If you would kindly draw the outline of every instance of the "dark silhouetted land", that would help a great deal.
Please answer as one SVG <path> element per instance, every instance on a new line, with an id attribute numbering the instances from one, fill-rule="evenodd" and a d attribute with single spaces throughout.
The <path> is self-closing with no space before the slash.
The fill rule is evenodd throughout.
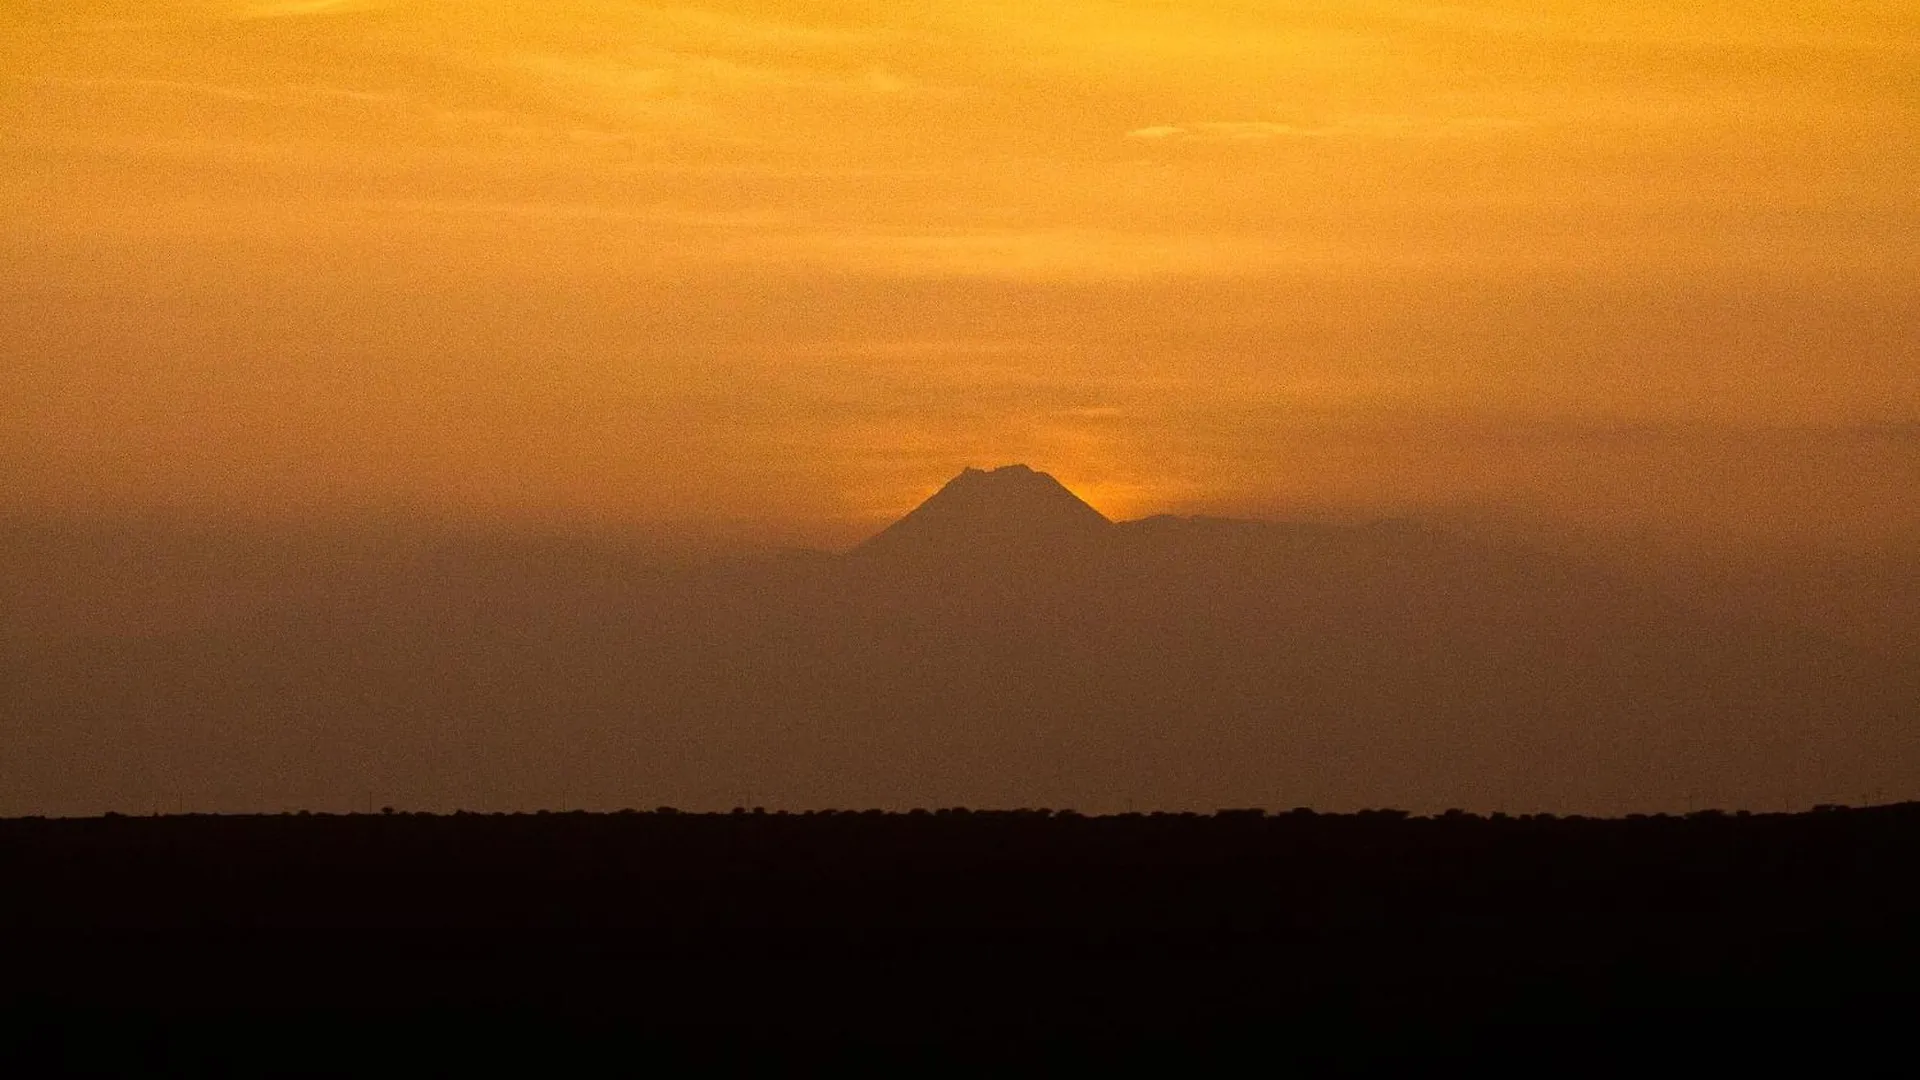
<path id="1" fill-rule="evenodd" d="M 15 1010 L 119 1009 L 141 1016 L 276 1018 L 436 1009 L 460 1016 L 531 1007 L 630 1036 L 787 1048 L 859 1043 L 1001 1047 L 1062 1040 L 1091 1046 L 1206 1045 L 1209 1039 L 1266 1040 L 1267 1054 L 1335 1061 L 1432 1050 L 1454 1039 L 1510 1039 L 1573 1025 L 1589 1042 L 1555 1051 L 1589 1063 L 1618 1037 L 1679 1018 L 1698 1036 L 1729 1010 L 1815 1009 L 1857 1023 L 1910 1002 L 1920 890 L 1920 804 L 1781 815 L 1698 814 L 1621 819 L 1236 812 L 1097 816 L 1053 812 L 456 814 L 128 817 L 0 821 L 0 924 L 19 945 L 5 988 Z M 1357 1025 L 1371 1042 L 1332 1039 Z"/>

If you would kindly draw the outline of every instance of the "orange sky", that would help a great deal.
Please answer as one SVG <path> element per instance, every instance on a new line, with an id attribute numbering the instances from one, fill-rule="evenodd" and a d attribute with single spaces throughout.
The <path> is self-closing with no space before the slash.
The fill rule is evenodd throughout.
<path id="1" fill-rule="evenodd" d="M 1739 3 L 769 2 L 663 5 L 597 0 L 9 0 L 0 24 L 0 509 L 622 521 L 841 544 L 911 505 L 963 465 L 1029 460 L 1120 518 L 1169 509 L 1262 514 L 1463 504 L 1535 508 L 1592 523 L 1704 522 L 1737 532 L 1906 543 L 1920 533 L 1920 12 L 1906 0 Z"/>

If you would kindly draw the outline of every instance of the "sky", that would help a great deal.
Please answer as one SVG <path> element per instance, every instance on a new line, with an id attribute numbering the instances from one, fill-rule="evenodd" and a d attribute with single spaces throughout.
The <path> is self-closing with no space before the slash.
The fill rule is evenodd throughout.
<path id="1" fill-rule="evenodd" d="M 1920 8 L 1901 0 L 1766 2 L 1255 3 L 1218 0 L 640 3 L 594 0 L 8 0 L 0 25 L 0 510 L 42 515 L 178 514 L 278 520 L 379 516 L 461 521 L 619 524 L 828 546 L 855 542 L 968 466 L 1030 461 L 1118 519 L 1168 511 L 1275 516 L 1461 508 L 1619 528 L 1912 551 L 1920 532 Z"/>

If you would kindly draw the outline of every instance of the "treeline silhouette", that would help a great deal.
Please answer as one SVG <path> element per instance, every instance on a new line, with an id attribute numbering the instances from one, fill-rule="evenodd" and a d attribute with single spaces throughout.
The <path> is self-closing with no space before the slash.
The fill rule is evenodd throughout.
<path id="1" fill-rule="evenodd" d="M 0 926 L 20 944 L 6 987 L 11 1007 L 283 1015 L 289 1010 L 484 1009 L 531 1005 L 641 1033 L 808 1045 L 824 1040 L 1014 1042 L 1061 1037 L 1116 1040 L 1225 1038 L 1336 1018 L 1372 1025 L 1376 1039 L 1360 1045 L 1302 1034 L 1288 1051 L 1369 1054 L 1516 1021 L 1572 1023 L 1673 1009 L 1802 1006 L 1873 1010 L 1907 1002 L 1920 897 L 1920 803 L 1784 815 L 1708 813 L 1620 818 L 1232 811 L 1091 816 L 1047 811 L 419 814 L 121 817 L 0 821 Z"/>
<path id="2" fill-rule="evenodd" d="M 13 886 L 0 897 L 0 914 L 10 926 L 171 927 L 1094 927 L 1278 928 L 1372 923 L 1596 918 L 1750 919 L 1782 927 L 1851 924 L 1920 913 L 1912 855 L 1920 838 L 1920 804 L 1793 814 L 1702 813 L 1606 818 L 1448 814 L 1420 818 L 1395 809 L 1343 814 L 1249 810 L 1085 816 L 1067 810 L 684 813 L 670 808 L 612 813 L 164 816 L 0 821 L 0 862 Z"/>

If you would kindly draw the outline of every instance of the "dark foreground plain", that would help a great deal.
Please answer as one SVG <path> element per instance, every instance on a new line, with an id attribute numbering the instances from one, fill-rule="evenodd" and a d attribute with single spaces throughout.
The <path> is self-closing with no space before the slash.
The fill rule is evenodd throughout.
<path id="1" fill-rule="evenodd" d="M 785 1055 L 876 1047 L 905 1054 L 1022 1054 L 1039 1047 L 1094 1054 L 1259 1052 L 1261 1062 L 1319 1067 L 1507 1053 L 1552 1070 L 1631 1064 L 1654 1043 L 1706 1063 L 1801 1052 L 1828 1064 L 1912 1006 L 1920 893 L 1920 803 L 1784 815 L 1699 814 L 1612 819 L 1235 812 L 1088 817 L 1050 811 L 866 813 L 164 816 L 0 821 L 0 921 L 11 944 L 4 1004 L 26 1036 L 8 1053 L 51 1052 L 85 1064 L 174 1064 L 210 1053 L 246 1070 L 359 1067 L 373 1042 L 402 1032 L 435 1055 L 507 1055 L 509 1042 L 542 1063 L 563 1048 Z M 566 1031 L 558 1042 L 528 1035 L 531 1027 Z"/>

